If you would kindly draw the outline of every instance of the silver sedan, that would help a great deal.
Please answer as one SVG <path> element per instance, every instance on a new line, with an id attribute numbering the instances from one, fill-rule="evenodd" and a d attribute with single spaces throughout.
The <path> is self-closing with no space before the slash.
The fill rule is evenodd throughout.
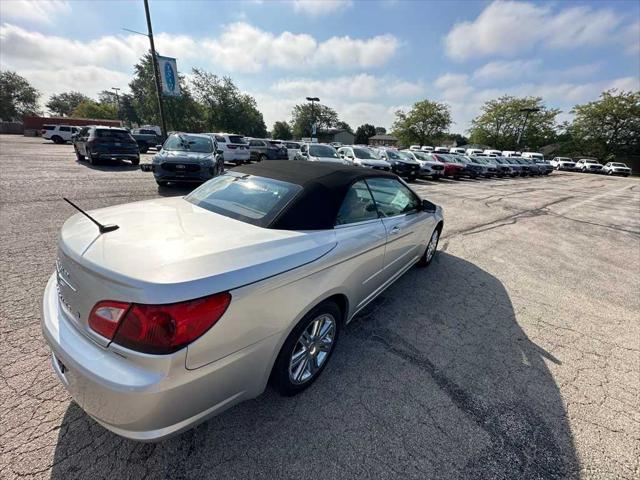
<path id="1" fill-rule="evenodd" d="M 185 197 L 157 199 L 84 212 L 74 215 L 64 224 L 59 239 L 57 264 L 44 292 L 42 330 L 52 352 L 52 367 L 77 404 L 106 428 L 122 436 L 143 441 L 154 441 L 175 435 L 244 400 L 258 396 L 270 382 L 282 395 L 295 395 L 311 385 L 330 361 L 342 329 L 358 312 L 413 265 L 427 266 L 433 261 L 443 224 L 442 208 L 418 197 L 399 177 L 386 172 L 318 162 L 273 161 L 257 165 L 245 165 L 209 181 Z"/>

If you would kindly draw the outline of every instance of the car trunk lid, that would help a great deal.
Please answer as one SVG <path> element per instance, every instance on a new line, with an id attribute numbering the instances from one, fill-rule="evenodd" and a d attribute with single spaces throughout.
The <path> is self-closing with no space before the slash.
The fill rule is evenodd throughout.
<path id="1" fill-rule="evenodd" d="M 176 197 L 139 202 L 96 210 L 89 213 L 102 224 L 117 224 L 120 229 L 100 235 L 97 227 L 81 214 L 71 217 L 64 225 L 60 235 L 57 268 L 59 302 L 66 317 L 81 331 L 103 346 L 109 343 L 89 328 L 88 319 L 92 308 L 100 300 L 111 300 L 135 303 L 158 304 L 179 302 L 237 288 L 270 277 L 316 260 L 336 246 L 333 230 L 309 232 L 284 231 L 262 228 L 214 213 Z"/>

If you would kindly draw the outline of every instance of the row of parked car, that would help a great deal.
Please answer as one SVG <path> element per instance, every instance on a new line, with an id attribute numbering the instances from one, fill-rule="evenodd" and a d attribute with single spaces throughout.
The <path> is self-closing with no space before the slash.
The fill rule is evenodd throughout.
<path id="1" fill-rule="evenodd" d="M 610 175 L 621 175 L 627 177 L 633 172 L 627 165 L 621 162 L 608 162 L 603 165 L 594 159 L 583 158 L 576 161 L 568 157 L 556 157 L 549 162 L 556 170 L 575 171 L 579 171 L 585 173 L 598 173 Z"/>
<path id="2" fill-rule="evenodd" d="M 249 138 L 234 134 L 220 133 L 197 134 L 173 132 L 162 145 L 153 146 L 158 149 L 151 165 L 143 166 L 147 170 L 152 170 L 159 185 L 164 186 L 172 182 L 203 182 L 223 172 L 226 163 L 240 164 L 273 160 L 313 161 L 334 162 L 375 169 L 391 171 L 411 181 L 421 178 L 436 180 L 443 178 L 478 178 L 532 176 L 549 175 L 554 169 L 563 170 L 600 171 L 611 174 L 629 175 L 632 171 L 625 165 L 614 161 L 603 166 L 594 160 L 582 159 L 576 163 L 565 157 L 558 157 L 548 163 L 538 152 L 524 152 L 421 146 L 414 145 L 407 149 L 398 149 L 391 147 L 374 147 L 363 145 L 348 145 L 334 146 L 330 144 L 308 143 L 269 139 Z M 108 159 L 130 160 L 133 165 L 140 164 L 140 154 L 144 152 L 134 134 L 126 129 L 118 127 L 88 126 L 79 128 L 71 137 L 77 159 L 81 161 L 86 160 L 92 163 Z M 147 135 L 154 136 L 156 132 L 152 131 Z"/>
<path id="3" fill-rule="evenodd" d="M 415 146 L 406 150 L 389 147 L 374 147 L 362 145 L 344 145 L 337 148 L 330 144 L 304 143 L 276 140 L 247 138 L 236 135 L 218 133 L 211 134 L 172 133 L 149 165 L 143 165 L 143 170 L 154 172 L 156 182 L 163 187 L 172 182 L 202 182 L 223 172 L 225 162 L 239 164 L 254 161 L 284 160 L 316 162 L 331 162 L 393 172 L 409 181 L 414 181 L 419 178 L 429 178 L 433 180 L 444 178 L 459 179 L 465 177 L 474 179 L 478 178 L 532 176 L 548 175 L 554 170 L 549 163 L 535 156 L 531 157 L 517 155 L 514 151 L 509 156 L 499 155 L 495 152 L 457 152 L 439 147 L 429 150 Z"/>

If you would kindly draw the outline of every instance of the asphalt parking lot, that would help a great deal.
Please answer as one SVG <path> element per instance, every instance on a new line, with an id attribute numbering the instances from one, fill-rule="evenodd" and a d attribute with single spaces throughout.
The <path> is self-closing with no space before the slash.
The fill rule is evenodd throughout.
<path id="1" fill-rule="evenodd" d="M 41 297 L 55 260 L 57 234 L 63 222 L 75 212 L 60 199 L 64 195 L 88 209 L 167 195 L 183 195 L 189 190 L 157 187 L 152 176 L 126 164 L 93 166 L 77 162 L 70 145 L 54 145 L 41 139 L 1 135 L 0 140 L 0 281 L 0 478 L 73 478 L 182 478 L 341 478 L 474 478 L 552 478 L 637 479 L 640 475 L 640 180 L 556 171 L 546 178 L 420 182 L 414 187 L 421 195 L 444 206 L 445 228 L 438 257 L 428 270 L 412 269 L 348 326 L 329 367 L 313 387 L 295 398 L 283 398 L 269 390 L 258 398 L 235 407 L 175 439 L 157 444 L 139 444 L 118 437 L 96 424 L 73 403 L 53 373 L 39 327 Z"/>

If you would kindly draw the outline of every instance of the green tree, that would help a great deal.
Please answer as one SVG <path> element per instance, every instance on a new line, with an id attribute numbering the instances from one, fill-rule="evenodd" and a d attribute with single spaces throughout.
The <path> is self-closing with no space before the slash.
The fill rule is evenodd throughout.
<path id="1" fill-rule="evenodd" d="M 52 95 L 46 105 L 47 109 L 54 114 L 60 116 L 70 116 L 71 114 L 81 102 L 91 100 L 88 96 L 76 91 L 70 91 Z"/>
<path id="2" fill-rule="evenodd" d="M 334 110 L 327 106 L 320 104 L 316 104 L 312 107 L 310 103 L 295 105 L 292 111 L 292 116 L 291 125 L 293 134 L 295 138 L 311 137 L 311 126 L 314 121 L 317 123 L 317 132 L 337 127 L 338 123 L 338 115 Z"/>
<path id="3" fill-rule="evenodd" d="M 335 128 L 346 131 L 352 134 L 354 133 L 354 132 L 351 126 L 346 122 L 342 121 L 338 121 L 336 124 Z"/>
<path id="4" fill-rule="evenodd" d="M 194 67 L 191 83 L 195 99 L 201 104 L 204 110 L 204 117 L 207 128 L 214 131 L 221 131 L 237 133 L 257 137 L 264 137 L 267 133 L 262 113 L 258 110 L 256 100 L 251 96 L 241 92 L 229 77 L 221 77 Z"/>
<path id="5" fill-rule="evenodd" d="M 487 145 L 500 150 L 508 150 L 519 149 L 525 146 L 530 149 L 537 149 L 554 141 L 556 134 L 556 118 L 561 110 L 546 108 L 541 97 L 530 97 L 518 98 L 510 96 L 504 96 L 485 103 L 482 108 L 482 113 L 472 120 L 470 131 L 470 142 L 476 144 Z M 523 127 L 525 115 L 521 110 L 525 108 L 538 108 L 539 112 L 532 112 L 527 119 L 526 128 L 522 133 L 521 146 L 517 144 L 518 137 Z"/>
<path id="6" fill-rule="evenodd" d="M 574 115 L 573 122 L 566 129 L 574 151 L 579 154 L 595 156 L 604 160 L 623 154 L 640 154 L 640 92 L 623 91 L 619 92 L 615 89 L 603 92 L 598 100 L 584 104 L 575 106 L 571 111 Z"/>
<path id="7" fill-rule="evenodd" d="M 376 135 L 384 135 L 387 133 L 386 128 L 382 127 L 375 127 Z"/>
<path id="8" fill-rule="evenodd" d="M 129 85 L 133 99 L 133 106 L 141 123 L 160 125 L 160 121 L 151 53 L 146 53 L 134 67 L 134 77 Z M 163 96 L 163 103 L 168 131 L 178 131 L 201 132 L 205 130 L 204 112 L 202 106 L 195 101 L 182 74 L 177 76 L 181 91 L 181 97 Z"/>
<path id="9" fill-rule="evenodd" d="M 91 100 L 82 100 L 75 108 L 70 114 L 70 115 L 74 117 L 94 119 L 117 119 L 117 110 L 115 105 L 109 104 L 100 104 Z"/>
<path id="10" fill-rule="evenodd" d="M 38 101 L 40 94 L 26 79 L 14 72 L 8 71 L 0 71 L 0 119 L 7 121 L 21 120 L 24 115 L 30 115 L 37 114 L 39 110 L 38 105 Z"/>
<path id="11" fill-rule="evenodd" d="M 133 96 L 130 94 L 121 94 L 119 97 L 119 112 L 118 117 L 129 124 L 135 123 L 140 124 L 142 123 L 140 118 L 135 108 L 135 102 Z"/>
<path id="12" fill-rule="evenodd" d="M 411 109 L 407 113 L 399 109 L 396 113 L 396 117 L 392 127 L 392 132 L 399 140 L 401 144 L 408 145 L 412 144 L 429 145 L 435 143 L 434 140 L 448 129 L 452 123 L 450 109 L 448 105 L 444 103 L 426 100 L 415 103 Z"/>
<path id="13" fill-rule="evenodd" d="M 291 129 L 288 123 L 284 121 L 276 121 L 273 126 L 272 134 L 272 138 L 276 139 L 289 140 L 293 138 Z"/>
<path id="14" fill-rule="evenodd" d="M 369 124 L 363 124 L 356 129 L 354 143 L 357 144 L 364 144 L 364 145 L 368 144 L 368 139 L 376 134 L 376 126 Z"/>

